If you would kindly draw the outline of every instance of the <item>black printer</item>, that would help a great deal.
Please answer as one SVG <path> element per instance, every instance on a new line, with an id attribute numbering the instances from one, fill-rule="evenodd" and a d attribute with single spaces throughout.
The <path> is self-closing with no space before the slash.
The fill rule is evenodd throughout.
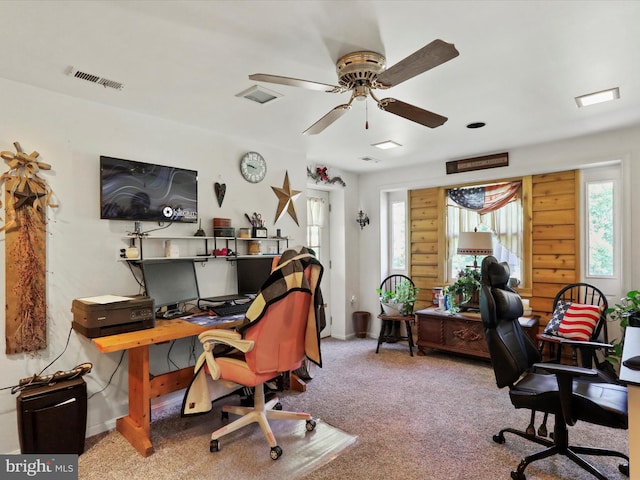
<path id="1" fill-rule="evenodd" d="M 153 299 L 147 296 L 136 295 L 125 297 L 107 295 L 105 296 L 82 298 L 73 300 L 71 310 L 73 314 L 72 326 L 76 331 L 89 338 L 93 338 L 155 327 L 154 303 Z"/>

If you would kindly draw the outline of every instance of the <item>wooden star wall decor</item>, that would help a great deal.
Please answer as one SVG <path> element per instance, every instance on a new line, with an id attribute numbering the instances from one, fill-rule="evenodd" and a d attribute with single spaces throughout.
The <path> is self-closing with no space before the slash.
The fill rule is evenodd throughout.
<path id="1" fill-rule="evenodd" d="M 299 225 L 295 208 L 294 201 L 301 193 L 301 191 L 291 190 L 288 174 L 286 170 L 283 186 L 281 187 L 271 187 L 278 198 L 279 201 L 276 214 L 275 223 L 279 220 L 284 213 L 285 209 L 293 219 L 298 227 Z"/>

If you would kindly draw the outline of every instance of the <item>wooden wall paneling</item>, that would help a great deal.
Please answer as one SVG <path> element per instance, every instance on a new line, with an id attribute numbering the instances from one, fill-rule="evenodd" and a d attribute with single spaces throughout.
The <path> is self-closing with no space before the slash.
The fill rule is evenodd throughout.
<path id="1" fill-rule="evenodd" d="M 439 278 L 439 271 L 440 259 L 438 243 L 438 234 L 440 221 L 438 189 L 432 189 L 414 190 L 409 192 L 410 218 L 410 249 L 411 255 L 410 270 L 410 276 L 419 290 L 415 310 L 422 309 L 432 304 L 432 291 L 433 286 L 441 286 L 442 282 Z"/>
<path id="2" fill-rule="evenodd" d="M 532 309 L 541 316 L 540 327 L 542 330 L 551 317 L 554 298 L 560 287 L 580 280 L 579 262 L 579 207 L 578 203 L 579 181 L 577 170 L 532 176 L 532 253 L 531 257 L 532 273 L 532 295 L 530 301 Z"/>

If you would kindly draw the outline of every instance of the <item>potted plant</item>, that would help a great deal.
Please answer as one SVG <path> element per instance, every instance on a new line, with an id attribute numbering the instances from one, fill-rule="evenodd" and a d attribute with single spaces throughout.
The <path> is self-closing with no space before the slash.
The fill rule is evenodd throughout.
<path id="1" fill-rule="evenodd" d="M 403 280 L 397 284 L 395 290 L 383 290 L 379 287 L 377 290 L 384 313 L 389 316 L 396 316 L 400 315 L 404 316 L 412 314 L 415 302 L 417 297 L 418 290 L 409 280 Z"/>
<path id="2" fill-rule="evenodd" d="M 640 326 L 640 291 L 636 290 L 631 290 L 622 298 L 620 302 L 607 309 L 606 312 L 613 321 L 617 321 L 621 331 L 621 338 L 610 342 L 613 346 L 613 350 L 608 354 L 607 359 L 614 361 L 619 364 L 622 354 L 625 331 L 627 326 L 631 326 L 636 327 Z"/>
<path id="3" fill-rule="evenodd" d="M 456 306 L 464 308 L 476 306 L 477 308 L 478 301 L 473 302 L 474 296 L 480 291 L 480 270 L 469 267 L 465 267 L 465 269 L 459 272 L 457 280 L 451 285 L 447 287 L 447 294 L 449 297 L 449 303 L 455 309 Z"/>

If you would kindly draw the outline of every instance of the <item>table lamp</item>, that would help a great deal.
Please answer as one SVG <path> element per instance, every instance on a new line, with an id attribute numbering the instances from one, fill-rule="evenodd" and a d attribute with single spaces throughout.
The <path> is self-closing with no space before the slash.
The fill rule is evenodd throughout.
<path id="1" fill-rule="evenodd" d="M 493 255 L 493 245 L 491 232 L 479 232 L 475 228 L 473 232 L 463 232 L 459 233 L 457 252 L 458 255 L 470 255 L 474 256 L 473 268 L 478 269 L 477 256 Z"/>

